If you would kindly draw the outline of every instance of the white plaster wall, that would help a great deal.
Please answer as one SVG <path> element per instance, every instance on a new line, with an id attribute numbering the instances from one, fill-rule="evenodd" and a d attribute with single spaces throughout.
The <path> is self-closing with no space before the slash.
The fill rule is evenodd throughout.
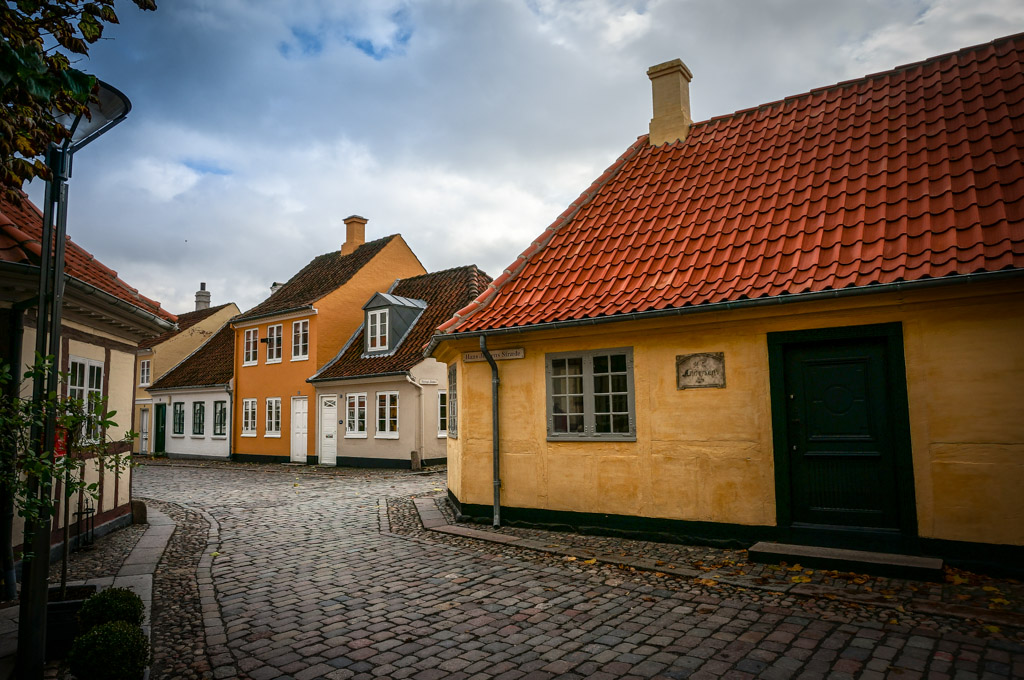
<path id="1" fill-rule="evenodd" d="M 163 403 L 167 405 L 166 411 L 165 450 L 169 457 L 194 457 L 228 459 L 230 455 L 230 438 L 232 430 L 232 412 L 231 395 L 224 389 L 196 389 L 154 393 L 153 404 Z M 214 401 L 226 401 L 228 409 L 225 436 L 213 436 Z M 205 403 L 205 426 L 203 435 L 192 435 L 192 422 L 193 402 L 201 401 Z M 184 435 L 173 435 L 173 402 L 184 402 Z M 155 423 L 151 430 L 155 433 Z"/>

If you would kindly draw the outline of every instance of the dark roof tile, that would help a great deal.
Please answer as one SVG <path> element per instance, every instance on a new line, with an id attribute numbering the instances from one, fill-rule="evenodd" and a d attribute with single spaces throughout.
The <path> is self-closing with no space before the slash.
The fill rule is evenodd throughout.
<path id="1" fill-rule="evenodd" d="M 234 338 L 234 331 L 229 324 L 225 324 L 221 329 L 180 363 L 154 382 L 150 389 L 155 390 L 192 387 L 210 387 L 228 384 L 233 376 Z"/>

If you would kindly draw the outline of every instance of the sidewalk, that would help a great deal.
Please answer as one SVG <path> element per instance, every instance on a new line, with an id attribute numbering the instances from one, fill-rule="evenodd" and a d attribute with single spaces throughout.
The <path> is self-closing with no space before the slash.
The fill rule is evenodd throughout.
<path id="1" fill-rule="evenodd" d="M 798 564 L 767 565 L 749 562 L 745 550 L 731 550 L 513 527 L 496 528 L 480 524 L 457 524 L 446 497 L 439 495 L 411 499 L 424 529 L 460 538 L 493 543 L 562 557 L 575 565 L 608 565 L 632 571 L 648 572 L 658 578 L 680 578 L 708 587 L 720 585 L 781 594 L 799 598 L 820 598 L 860 606 L 870 606 L 892 610 L 894 621 L 905 614 L 946 617 L 962 620 L 983 634 L 1024 639 L 1024 585 L 1014 579 L 999 579 L 947 568 L 945 583 L 934 583 L 827 570 L 805 568 Z"/>
<path id="2" fill-rule="evenodd" d="M 147 514 L 148 522 L 144 533 L 117 568 L 115 575 L 101 576 L 68 582 L 68 586 L 83 585 L 96 585 L 100 589 L 111 587 L 123 587 L 132 590 L 143 600 L 144 608 L 143 631 L 151 638 L 151 615 L 153 603 L 153 576 L 176 526 L 168 516 L 158 510 L 149 507 Z M 0 680 L 12 677 L 17 648 L 19 607 L 15 604 L 0 610 Z M 118 537 L 116 532 L 98 540 L 97 551 L 107 563 L 120 557 L 116 551 L 105 550 L 101 542 Z M 50 663 L 47 677 L 56 677 L 57 663 Z"/>

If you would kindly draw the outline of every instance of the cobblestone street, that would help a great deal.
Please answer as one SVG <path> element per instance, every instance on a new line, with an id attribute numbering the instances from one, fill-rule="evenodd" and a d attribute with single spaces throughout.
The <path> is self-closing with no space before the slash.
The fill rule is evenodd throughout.
<path id="1" fill-rule="evenodd" d="M 920 677 L 991 678 L 1024 676 L 1024 650 L 1014 631 L 965 621 L 717 584 L 710 579 L 676 578 L 423 531 L 409 497 L 436 495 L 443 491 L 444 474 L 346 470 L 312 474 L 305 469 L 167 465 L 143 465 L 134 472 L 134 495 L 184 507 L 160 506 L 178 522 L 178 532 L 156 575 L 154 615 L 155 678 L 413 678 L 655 678 Z"/>

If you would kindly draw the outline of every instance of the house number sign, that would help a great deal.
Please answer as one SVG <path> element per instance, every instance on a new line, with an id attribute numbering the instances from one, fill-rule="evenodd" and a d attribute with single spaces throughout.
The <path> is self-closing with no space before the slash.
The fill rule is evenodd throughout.
<path id="1" fill-rule="evenodd" d="M 720 352 L 713 353 L 700 353 L 676 356 L 677 389 L 712 388 L 722 388 L 726 386 L 725 376 L 724 353 Z"/>

